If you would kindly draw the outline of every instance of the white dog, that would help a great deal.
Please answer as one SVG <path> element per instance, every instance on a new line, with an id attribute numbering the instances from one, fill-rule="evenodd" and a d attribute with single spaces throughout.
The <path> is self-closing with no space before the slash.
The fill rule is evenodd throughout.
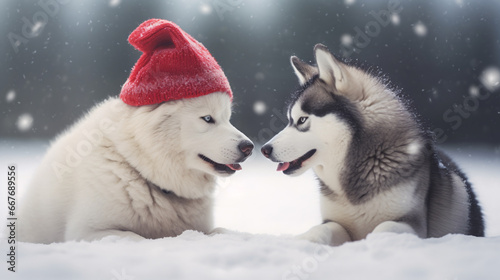
<path id="1" fill-rule="evenodd" d="M 51 147 L 35 175 L 31 187 L 21 202 L 19 241 L 46 243 L 74 240 L 93 240 L 109 235 L 132 237 L 157 238 L 177 235 L 188 229 L 192 229 L 207 233 L 212 229 L 212 192 L 216 184 L 216 176 L 227 176 L 242 168 L 237 164 L 250 156 L 253 146 L 249 139 L 230 124 L 231 108 L 230 97 L 224 93 L 214 93 L 204 96 L 139 107 L 129 106 L 117 98 L 111 98 L 96 106 L 89 114 L 56 140 Z"/>
<path id="2" fill-rule="evenodd" d="M 119 98 L 111 98 L 92 109 L 90 113 L 55 141 L 45 157 L 26 196 L 22 198 L 19 222 L 19 241 L 47 243 L 71 240 L 94 240 L 110 235 L 134 238 L 158 238 L 177 235 L 189 229 L 207 233 L 212 230 L 212 193 L 216 184 L 216 176 L 228 176 L 241 169 L 239 164 L 251 154 L 254 145 L 249 139 L 230 124 L 232 93 L 229 83 L 222 70 L 206 48 L 172 22 L 159 19 L 151 19 L 141 24 L 129 37 L 129 42 L 143 53 L 122 88 Z"/>

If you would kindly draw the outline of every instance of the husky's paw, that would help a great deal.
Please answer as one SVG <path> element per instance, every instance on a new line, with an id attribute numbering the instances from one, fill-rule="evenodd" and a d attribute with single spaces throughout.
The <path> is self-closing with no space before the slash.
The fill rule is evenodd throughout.
<path id="1" fill-rule="evenodd" d="M 227 234 L 232 233 L 234 232 L 225 228 L 219 227 L 218 227 L 214 229 L 208 233 L 209 236 L 213 236 L 219 234 Z"/>
<path id="2" fill-rule="evenodd" d="M 336 223 L 332 222 L 327 223 L 315 226 L 306 232 L 300 235 L 296 236 L 297 239 L 307 240 L 312 242 L 326 245 L 337 246 L 352 240 L 346 230 L 340 225 Z"/>
<path id="3" fill-rule="evenodd" d="M 409 233 L 411 234 L 418 235 L 416 231 L 409 225 L 408 224 L 403 222 L 387 221 L 383 222 L 377 226 L 375 228 L 372 232 L 372 234 L 381 233 L 391 232 L 392 233 Z"/>
<path id="4" fill-rule="evenodd" d="M 325 229 L 320 227 L 321 225 L 320 226 L 316 226 L 312 228 L 306 232 L 302 234 L 295 236 L 296 239 L 305 240 L 315 243 L 327 245 L 331 245 L 330 244 L 332 238 L 331 235 L 331 232 Z"/>

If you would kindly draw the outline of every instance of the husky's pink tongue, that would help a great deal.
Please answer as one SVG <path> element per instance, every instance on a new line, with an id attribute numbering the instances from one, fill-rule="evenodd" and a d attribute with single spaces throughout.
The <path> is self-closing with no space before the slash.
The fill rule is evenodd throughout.
<path id="1" fill-rule="evenodd" d="M 235 170 L 240 170 L 242 169 L 240 165 L 238 164 L 227 164 L 225 165 L 231 169 L 237 171 Z"/>
<path id="2" fill-rule="evenodd" d="M 277 169 L 277 171 L 283 171 L 287 169 L 289 167 L 290 163 L 289 162 L 285 162 L 283 163 L 279 163 Z"/>

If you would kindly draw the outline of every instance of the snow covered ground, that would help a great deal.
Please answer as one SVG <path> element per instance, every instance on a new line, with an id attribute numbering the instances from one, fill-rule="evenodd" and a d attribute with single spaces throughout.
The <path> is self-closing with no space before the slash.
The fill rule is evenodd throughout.
<path id="1" fill-rule="evenodd" d="M 371 235 L 365 240 L 333 248 L 293 239 L 292 235 L 300 233 L 320 222 L 317 185 L 311 172 L 297 178 L 291 178 L 275 171 L 276 165 L 266 160 L 257 152 L 243 166 L 243 170 L 228 179 L 220 181 L 216 197 L 216 226 L 243 232 L 209 237 L 190 230 L 177 237 L 135 242 L 110 237 L 98 242 L 73 242 L 49 245 L 31 244 L 19 244 L 17 273 L 7 272 L 7 264 L 0 268 L 0 279 L 191 279 L 440 279 L 444 280 L 481 279 L 500 279 L 500 153 L 500 149 L 484 147 L 446 147 L 448 151 L 468 175 L 474 186 L 485 213 L 487 225 L 487 238 L 479 238 L 457 235 L 452 235 L 437 239 L 422 240 L 410 235 L 383 234 Z M 41 141 L 17 142 L 0 139 L 0 182 L 6 182 L 7 164 L 16 164 L 19 172 L 19 197 L 20 201 L 33 172 L 39 163 L 48 144 Z M 0 196 L 0 218 L 6 222 L 6 191 L 3 187 Z M 5 256 L 7 249 L 6 241 L 1 239 L 0 252 Z"/>

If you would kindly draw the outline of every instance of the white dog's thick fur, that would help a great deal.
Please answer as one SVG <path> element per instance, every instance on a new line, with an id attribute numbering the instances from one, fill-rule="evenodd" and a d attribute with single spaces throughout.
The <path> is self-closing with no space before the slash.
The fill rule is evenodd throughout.
<path id="1" fill-rule="evenodd" d="M 248 156 L 253 146 L 247 137 L 230 124 L 231 104 L 229 96 L 224 93 L 213 93 L 200 97 L 167 102 L 161 104 L 136 107 L 127 105 L 117 98 L 111 98 L 96 106 L 89 114 L 60 136 L 52 145 L 35 175 L 30 188 L 21 201 L 19 241 L 43 243 L 60 242 L 71 240 L 94 240 L 110 235 L 134 238 L 158 238 L 178 235 L 188 228 L 206 233 L 212 230 L 212 193 L 216 184 L 216 175 L 227 176 L 240 168 L 238 164 Z M 242 142 L 246 149 L 241 148 Z"/>

